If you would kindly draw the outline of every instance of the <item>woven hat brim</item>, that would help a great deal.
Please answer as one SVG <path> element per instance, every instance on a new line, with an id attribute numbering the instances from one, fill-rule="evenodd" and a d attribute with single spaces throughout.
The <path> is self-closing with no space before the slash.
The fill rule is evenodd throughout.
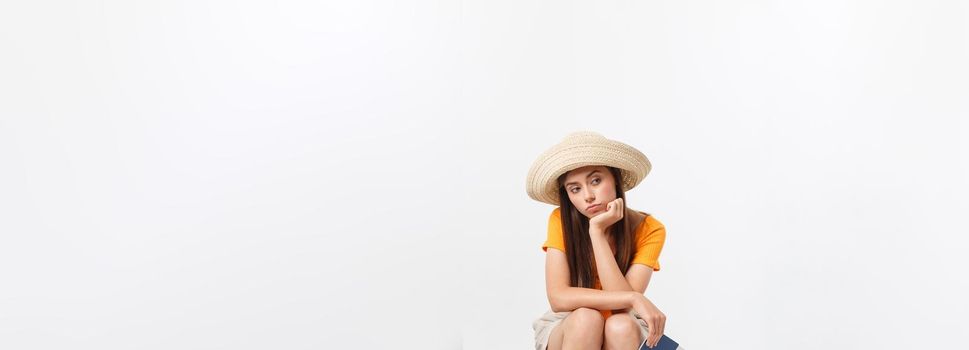
<path id="1" fill-rule="evenodd" d="M 641 183 L 651 170 L 651 163 L 645 155 L 635 148 L 621 142 L 599 137 L 601 138 L 573 140 L 567 139 L 549 149 L 537 158 L 529 170 L 526 182 L 526 191 L 532 199 L 557 206 L 559 206 L 558 177 L 572 170 L 586 166 L 595 165 L 610 166 L 620 169 L 623 190 L 628 191 Z"/>

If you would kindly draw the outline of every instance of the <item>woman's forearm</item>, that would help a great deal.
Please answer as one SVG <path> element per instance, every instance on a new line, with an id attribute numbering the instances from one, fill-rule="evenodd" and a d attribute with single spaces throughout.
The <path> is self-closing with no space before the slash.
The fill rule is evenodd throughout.
<path id="1" fill-rule="evenodd" d="M 620 271 L 605 235 L 601 230 L 590 228 L 590 234 L 593 247 L 594 256 L 596 263 L 597 273 L 603 290 L 612 291 L 635 291 Z"/>
<path id="2" fill-rule="evenodd" d="M 552 292 L 550 298 L 551 307 L 554 312 L 571 311 L 581 307 L 585 307 L 600 310 L 611 310 L 628 308 L 632 306 L 633 298 L 636 292 L 632 291 L 605 291 L 591 288 L 569 287 L 564 287 Z"/>
<path id="3" fill-rule="evenodd" d="M 625 277 L 619 270 L 618 264 L 615 260 L 608 242 L 603 231 L 590 228 L 590 232 L 597 269 L 597 273 L 603 290 L 610 291 L 626 291 L 635 292 Z M 620 308 L 612 309 L 615 312 L 627 312 L 630 306 Z"/>

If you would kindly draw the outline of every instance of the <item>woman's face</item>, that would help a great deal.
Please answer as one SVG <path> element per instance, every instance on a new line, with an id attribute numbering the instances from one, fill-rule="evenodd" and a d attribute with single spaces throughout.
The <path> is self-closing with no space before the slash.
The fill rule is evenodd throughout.
<path id="1" fill-rule="evenodd" d="M 587 166 L 569 171 L 566 175 L 564 183 L 564 187 L 572 204 L 581 213 L 587 217 L 591 218 L 605 211 L 607 203 L 616 199 L 615 180 L 612 174 L 606 166 Z"/>

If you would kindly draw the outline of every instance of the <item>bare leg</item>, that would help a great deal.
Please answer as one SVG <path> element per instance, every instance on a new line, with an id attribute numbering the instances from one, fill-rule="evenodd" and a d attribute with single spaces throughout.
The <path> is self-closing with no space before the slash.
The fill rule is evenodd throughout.
<path id="1" fill-rule="evenodd" d="M 596 350 L 601 349 L 602 343 L 604 321 L 601 313 L 597 310 L 589 308 L 578 308 L 572 312 L 557 326 L 551 331 L 547 348 L 549 350 Z"/>
<path id="2" fill-rule="evenodd" d="M 638 322 L 633 315 L 627 312 L 615 312 L 605 321 L 604 332 L 604 343 L 602 349 L 607 350 L 637 350 L 643 339 L 641 339 L 641 330 Z"/>

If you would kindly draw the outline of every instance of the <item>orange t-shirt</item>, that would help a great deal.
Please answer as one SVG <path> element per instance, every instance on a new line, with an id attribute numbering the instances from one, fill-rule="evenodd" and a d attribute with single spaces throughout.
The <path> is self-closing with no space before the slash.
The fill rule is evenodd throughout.
<path id="1" fill-rule="evenodd" d="M 642 264 L 650 267 L 655 271 L 660 271 L 660 266 L 658 259 L 661 251 L 665 242 L 665 238 L 666 234 L 664 225 L 651 215 L 647 215 L 636 229 L 637 252 L 634 256 L 632 264 Z M 562 229 L 560 211 L 560 207 L 556 207 L 549 216 L 547 239 L 542 246 L 544 252 L 550 247 L 566 252 L 564 241 L 564 233 Z M 597 271 L 593 270 L 594 289 L 602 290 L 601 284 L 598 278 Z M 611 314 L 611 310 L 600 310 L 606 320 Z M 647 213 L 639 212 L 645 215 Z"/>

